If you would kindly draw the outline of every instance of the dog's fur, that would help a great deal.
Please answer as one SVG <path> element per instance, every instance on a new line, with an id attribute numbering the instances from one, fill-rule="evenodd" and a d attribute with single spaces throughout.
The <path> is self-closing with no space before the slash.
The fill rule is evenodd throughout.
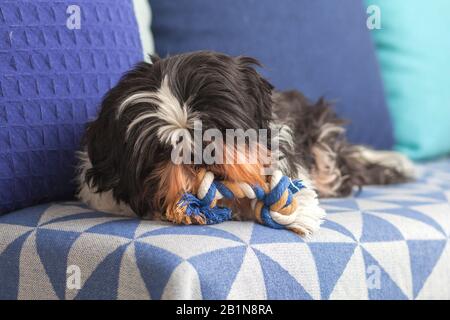
<path id="1" fill-rule="evenodd" d="M 321 196 L 333 197 L 348 196 L 355 187 L 370 184 L 384 184 L 402 182 L 411 176 L 412 166 L 406 158 L 394 152 L 387 151 L 381 152 L 349 143 L 345 140 L 343 121 L 337 117 L 328 103 L 322 99 L 312 104 L 298 91 L 278 92 L 253 67 L 260 64 L 251 57 L 232 57 L 215 52 L 202 51 L 172 56 L 164 59 L 153 58 L 153 64 L 143 62 L 124 75 L 117 85 L 104 97 L 98 118 L 88 125 L 84 141 L 84 151 L 80 153 L 80 167 L 78 178 L 80 199 L 96 209 L 123 214 L 134 214 L 155 218 L 163 216 L 167 206 L 183 193 L 192 190 L 196 169 L 203 166 L 225 179 L 240 180 L 250 183 L 261 183 L 258 166 L 238 165 L 174 165 L 170 157 L 172 148 L 184 133 L 192 134 L 193 120 L 201 120 L 204 129 L 214 128 L 223 132 L 227 129 L 280 129 L 280 158 L 278 166 L 287 176 L 299 178 L 316 189 Z"/>

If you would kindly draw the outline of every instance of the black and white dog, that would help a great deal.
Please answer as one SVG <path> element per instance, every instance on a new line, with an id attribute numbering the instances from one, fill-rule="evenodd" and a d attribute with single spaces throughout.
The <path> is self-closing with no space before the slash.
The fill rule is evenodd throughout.
<path id="1" fill-rule="evenodd" d="M 234 57 L 214 52 L 201 51 L 172 56 L 164 59 L 153 58 L 153 64 L 143 62 L 124 75 L 117 85 L 107 93 L 103 100 L 98 118 L 88 125 L 80 158 L 78 179 L 79 187 L 78 198 L 95 209 L 122 214 L 132 214 L 154 218 L 163 218 L 168 205 L 182 193 L 191 191 L 197 168 L 205 167 L 224 179 L 243 180 L 250 183 L 261 181 L 248 166 L 212 164 L 174 164 L 171 160 L 171 152 L 183 134 L 192 134 L 194 121 L 201 121 L 204 129 L 214 128 L 223 132 L 228 129 L 277 129 L 279 133 L 279 159 L 276 165 L 285 175 L 301 179 L 323 197 L 338 197 L 350 195 L 354 187 L 370 184 L 386 184 L 402 182 L 412 177 L 413 166 L 405 157 L 392 151 L 375 151 L 365 147 L 348 143 L 345 139 L 343 121 L 337 117 L 328 103 L 322 99 L 312 104 L 299 91 L 277 92 L 270 83 L 260 76 L 254 68 L 258 61 L 249 57 Z"/>

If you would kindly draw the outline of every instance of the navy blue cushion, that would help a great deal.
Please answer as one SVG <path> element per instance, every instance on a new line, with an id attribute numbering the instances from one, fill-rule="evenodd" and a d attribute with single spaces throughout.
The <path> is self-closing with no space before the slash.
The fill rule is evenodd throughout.
<path id="1" fill-rule="evenodd" d="M 226 0 L 220 1 L 198 0 L 150 0 L 153 14 L 152 30 L 154 34 L 157 53 L 162 56 L 182 52 L 206 49 L 224 52 L 234 55 L 250 55 L 259 59 L 266 66 L 262 71 L 278 89 L 298 89 L 312 99 L 316 99 L 322 96 L 336 101 L 338 114 L 352 121 L 347 131 L 352 142 L 368 144 L 380 148 L 391 148 L 393 143 L 392 130 L 374 50 L 366 24 L 366 15 L 361 0 L 342 0 L 338 1 L 320 0 Z"/>
<path id="2" fill-rule="evenodd" d="M 79 149 L 79 141 L 87 121 L 95 118 L 101 97 L 131 65 L 143 58 L 137 25 L 131 0 L 105 0 L 59 1 L 47 0 L 33 1 L 15 0 L 0 2 L 0 214 L 15 209 L 44 201 L 73 197 L 74 150 Z M 76 9 L 67 8 L 71 5 L 77 5 L 81 12 L 79 30 Z"/>

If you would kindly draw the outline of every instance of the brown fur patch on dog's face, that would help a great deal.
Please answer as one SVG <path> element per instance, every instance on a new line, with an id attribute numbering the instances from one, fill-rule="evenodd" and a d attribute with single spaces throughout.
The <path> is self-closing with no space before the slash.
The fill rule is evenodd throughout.
<path id="1" fill-rule="evenodd" d="M 157 190 L 153 197 L 153 204 L 155 208 L 163 209 L 179 200 L 180 196 L 184 193 L 188 192 L 192 192 L 195 186 L 196 178 L 196 173 L 192 165 L 175 164 L 170 161 L 163 163 L 159 164 L 156 169 L 151 175 L 148 181 L 151 183 L 156 180 L 159 181 Z"/>
<path id="2" fill-rule="evenodd" d="M 209 167 L 208 170 L 212 171 L 216 176 L 223 180 L 238 182 L 244 182 L 253 185 L 265 186 L 265 178 L 262 174 L 265 165 L 262 157 L 270 155 L 265 147 L 258 144 L 255 149 L 251 151 L 249 148 L 245 147 L 229 146 L 225 145 L 224 150 L 224 164 L 216 164 Z M 251 156 L 250 152 L 255 152 Z"/>
<path id="3" fill-rule="evenodd" d="M 264 185 L 265 181 L 261 173 L 261 169 L 262 167 L 257 164 L 224 164 L 220 165 L 215 165 L 210 167 L 209 170 L 214 173 L 216 177 L 221 177 L 225 180 L 236 182 L 243 182 L 247 183 L 251 185 Z"/>

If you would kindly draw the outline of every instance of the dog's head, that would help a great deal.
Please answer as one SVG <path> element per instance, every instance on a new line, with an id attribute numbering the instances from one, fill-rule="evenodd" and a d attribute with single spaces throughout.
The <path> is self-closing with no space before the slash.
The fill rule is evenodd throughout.
<path id="1" fill-rule="evenodd" d="M 98 119 L 88 126 L 85 141 L 92 168 L 86 173 L 86 181 L 99 192 L 112 190 L 115 199 L 127 202 L 136 213 L 143 214 L 153 211 L 164 211 L 167 206 L 178 198 L 182 193 L 192 191 L 199 168 L 204 167 L 224 179 L 239 180 L 251 183 L 261 183 L 260 168 L 259 162 L 255 163 L 205 163 L 204 159 L 194 160 L 195 149 L 188 155 L 193 161 L 189 163 L 175 163 L 173 157 L 176 146 L 193 146 L 195 122 L 201 123 L 201 130 L 213 129 L 218 130 L 225 138 L 227 129 L 269 129 L 272 104 L 271 96 L 272 86 L 258 74 L 254 67 L 259 64 L 257 60 L 247 57 L 233 57 L 213 52 L 201 51 L 173 56 L 163 59 L 152 58 L 153 64 L 141 63 L 124 75 L 117 85 L 107 93 L 103 101 Z M 235 149 L 224 146 L 225 155 L 235 154 Z M 186 149 L 182 150 L 182 156 L 186 157 Z"/>

